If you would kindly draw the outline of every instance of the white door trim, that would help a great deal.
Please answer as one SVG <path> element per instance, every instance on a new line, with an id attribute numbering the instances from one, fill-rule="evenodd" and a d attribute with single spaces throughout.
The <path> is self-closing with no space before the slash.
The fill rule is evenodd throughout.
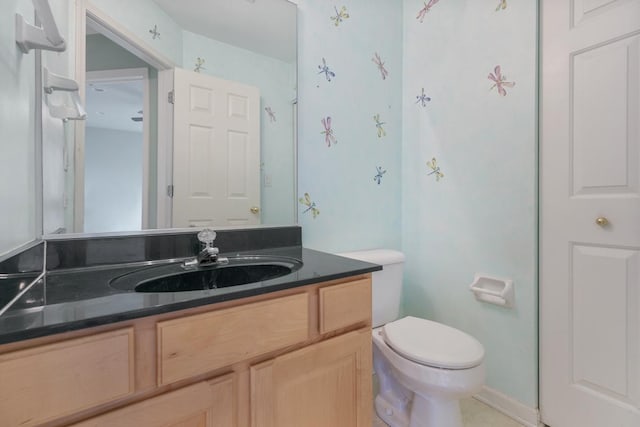
<path id="1" fill-rule="evenodd" d="M 299 205 L 297 201 L 298 197 L 298 166 L 299 162 L 298 141 L 298 101 L 296 97 L 292 102 L 292 106 L 293 136 L 293 154 L 294 160 L 293 175 L 292 177 L 294 185 L 293 184 L 294 196 L 294 203 L 293 220 L 295 224 L 300 224 L 299 211 Z"/>
<path id="2" fill-rule="evenodd" d="M 74 176 L 73 219 L 73 229 L 68 231 L 74 233 L 80 233 L 84 231 L 84 182 L 85 170 L 84 166 L 85 132 L 85 125 L 84 121 L 75 121 L 74 156 Z M 75 51 L 76 56 L 75 69 L 75 79 L 78 84 L 79 90 L 79 96 L 83 105 L 86 105 L 86 21 L 87 7 L 86 0 L 77 0 L 76 5 L 75 34 L 76 38 Z"/>
<path id="3" fill-rule="evenodd" d="M 159 229 L 172 227 L 172 196 L 168 194 L 169 186 L 173 185 L 173 106 L 168 99 L 169 93 L 173 91 L 174 85 L 174 69 L 158 71 L 158 116 L 157 157 L 157 214 L 156 225 Z"/>
<path id="4" fill-rule="evenodd" d="M 159 71 L 175 68 L 174 62 L 157 51 L 98 8 L 89 0 L 76 0 L 75 19 L 75 79 L 79 87 L 79 94 L 82 104 L 86 104 L 86 26 L 88 21 L 108 38 L 117 44 L 139 57 Z M 75 121 L 74 186 L 74 229 L 69 231 L 81 234 L 84 230 L 84 175 L 85 125 L 84 121 Z"/>
<path id="5" fill-rule="evenodd" d="M 150 172 L 149 168 L 150 158 L 150 126 L 148 118 L 150 109 L 148 68 L 132 68 L 128 69 L 105 70 L 86 72 L 86 82 L 95 82 L 108 83 L 130 81 L 142 80 L 143 90 L 143 110 L 145 118 L 142 123 L 143 125 L 143 141 L 142 148 L 143 152 L 142 183 L 142 192 L 141 227 L 143 230 L 149 228 L 149 190 Z"/>

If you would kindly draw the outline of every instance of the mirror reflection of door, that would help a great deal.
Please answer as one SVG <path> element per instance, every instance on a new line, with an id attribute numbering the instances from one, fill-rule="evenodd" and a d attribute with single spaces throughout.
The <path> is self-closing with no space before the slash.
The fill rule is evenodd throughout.
<path id="1" fill-rule="evenodd" d="M 83 204 L 83 231 L 87 233 L 133 231 L 157 227 L 158 210 L 167 211 L 163 226 L 180 227 L 196 227 L 220 225 L 255 225 L 261 223 L 260 177 L 260 91 L 255 87 L 177 68 L 173 69 L 167 87 L 173 88 L 175 103 L 173 111 L 157 108 L 159 85 L 158 70 L 98 32 L 88 27 L 86 50 L 86 105 L 88 113 L 85 136 L 84 176 L 77 175 L 75 180 L 84 179 L 84 198 L 75 202 Z M 159 167 L 156 151 L 171 148 L 158 145 L 158 123 L 160 132 L 174 133 L 172 168 Z M 172 197 L 152 200 L 163 182 L 170 187 Z"/>
<path id="2" fill-rule="evenodd" d="M 191 14 L 171 13 L 169 19 L 158 24 L 158 35 L 141 25 L 149 17 L 139 11 L 123 10 L 110 0 L 79 2 L 77 21 L 86 20 L 86 34 L 79 38 L 77 64 L 87 64 L 75 73 L 82 86 L 81 97 L 86 98 L 89 120 L 75 125 L 75 140 L 69 140 L 69 166 L 65 180 L 67 196 L 64 201 L 64 227 L 57 227 L 64 232 L 123 232 L 156 228 L 229 225 L 284 224 L 295 222 L 296 192 L 294 115 L 292 102 L 296 99 L 296 63 L 295 34 L 296 8 L 286 0 L 271 0 L 279 12 L 277 43 L 265 42 L 273 37 L 250 38 L 258 25 L 246 23 L 248 14 L 263 22 L 266 7 L 271 15 L 275 9 L 262 3 L 263 9 L 249 2 L 223 33 L 197 25 L 205 11 L 207 23 L 219 17 L 218 4 L 236 9 L 236 0 L 217 0 L 200 9 L 188 8 Z M 149 104 L 139 108 L 131 98 L 115 108 L 92 105 L 108 93 L 132 97 L 139 90 L 125 73 L 132 69 L 146 69 L 147 78 L 133 75 L 133 80 L 143 80 L 148 94 L 143 100 Z M 142 125 L 142 144 L 121 132 L 140 132 L 127 127 Z M 188 76 L 187 96 L 180 94 L 180 75 Z M 108 118 L 106 110 L 120 114 L 120 118 Z M 150 10 L 160 11 L 156 3 L 149 2 Z M 180 110 L 181 102 L 187 100 L 187 108 Z M 170 100 L 174 92 L 176 104 Z M 45 212 L 47 219 L 54 214 Z"/>
<path id="3" fill-rule="evenodd" d="M 176 68 L 174 72 L 174 93 L 173 202 L 173 227 L 201 227 L 217 225 L 260 225 L 260 91 L 256 87 Z"/>

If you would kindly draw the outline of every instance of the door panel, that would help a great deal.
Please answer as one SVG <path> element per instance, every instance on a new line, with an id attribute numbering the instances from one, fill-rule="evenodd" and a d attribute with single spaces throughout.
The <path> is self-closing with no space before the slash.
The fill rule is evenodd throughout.
<path id="1" fill-rule="evenodd" d="M 188 193 L 191 198 L 204 197 L 213 197 L 213 187 L 215 181 L 210 167 L 208 161 L 211 157 L 211 142 L 214 138 L 213 129 L 211 128 L 199 126 L 191 126 L 189 130 L 190 131 L 189 146 L 189 182 Z"/>
<path id="2" fill-rule="evenodd" d="M 246 160 L 250 149 L 249 144 L 249 136 L 247 133 L 230 131 L 227 138 L 228 144 L 228 180 L 229 184 L 227 194 L 227 198 L 246 198 L 250 195 L 250 190 L 247 185 L 250 172 L 248 169 L 248 165 Z"/>
<path id="3" fill-rule="evenodd" d="M 639 175 L 638 132 L 640 115 L 639 106 L 640 97 L 638 81 L 640 74 L 640 35 L 636 35 L 581 52 L 573 56 L 572 91 L 574 95 L 571 107 L 573 114 L 573 135 L 571 142 L 574 164 L 574 195 L 595 194 L 610 194 L 629 193 L 637 195 Z"/>
<path id="4" fill-rule="evenodd" d="M 574 11 L 574 25 L 578 25 L 584 21 L 594 18 L 611 11 L 619 6 L 627 0 L 572 0 L 572 7 Z"/>
<path id="5" fill-rule="evenodd" d="M 573 346 L 571 351 L 573 362 L 573 384 L 622 401 L 633 401 L 638 387 L 638 358 L 633 356 L 639 352 L 637 317 L 633 314 L 638 312 L 637 284 L 639 279 L 639 252 L 625 249 L 576 245 L 573 249 L 572 276 L 570 286 L 571 301 Z"/>

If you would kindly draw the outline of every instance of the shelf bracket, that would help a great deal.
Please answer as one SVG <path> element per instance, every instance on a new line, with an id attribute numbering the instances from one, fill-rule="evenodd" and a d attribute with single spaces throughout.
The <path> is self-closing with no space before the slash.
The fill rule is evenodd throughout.
<path id="1" fill-rule="evenodd" d="M 49 104 L 49 109 L 50 113 L 53 117 L 63 119 L 64 121 L 71 120 L 86 120 L 86 112 L 81 102 L 79 94 L 79 86 L 74 80 L 66 78 L 50 72 L 47 68 L 43 68 L 43 84 L 45 93 L 51 94 L 55 91 L 69 92 L 73 105 L 55 105 Z"/>
<path id="2" fill-rule="evenodd" d="M 36 15 L 43 25 L 38 27 L 27 23 L 21 14 L 15 14 L 16 38 L 16 43 L 22 52 L 26 54 L 33 49 L 52 50 L 50 51 L 63 52 L 66 48 L 66 43 L 64 39 L 60 34 L 52 12 L 48 0 L 32 0 L 35 10 Z"/>

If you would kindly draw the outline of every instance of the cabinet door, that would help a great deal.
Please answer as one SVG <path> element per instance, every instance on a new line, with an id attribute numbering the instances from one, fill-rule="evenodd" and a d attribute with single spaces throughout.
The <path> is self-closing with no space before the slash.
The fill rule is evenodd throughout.
<path id="1" fill-rule="evenodd" d="M 73 427 L 217 427 L 231 427 L 236 426 L 236 397 L 235 374 L 230 374 L 216 379 L 199 383 L 146 400 L 90 419 L 75 425 Z"/>
<path id="2" fill-rule="evenodd" d="M 367 328 L 362 330 L 346 334 L 264 362 L 251 368 L 251 427 L 327 427 L 370 427 L 372 423 L 372 364 L 371 329 Z"/>
<path id="3" fill-rule="evenodd" d="M 134 331 L 131 327 L 122 329 L 54 343 L 0 355 L 0 426 L 14 426 L 29 427 L 38 425 L 132 395 L 135 391 L 134 380 Z"/>

